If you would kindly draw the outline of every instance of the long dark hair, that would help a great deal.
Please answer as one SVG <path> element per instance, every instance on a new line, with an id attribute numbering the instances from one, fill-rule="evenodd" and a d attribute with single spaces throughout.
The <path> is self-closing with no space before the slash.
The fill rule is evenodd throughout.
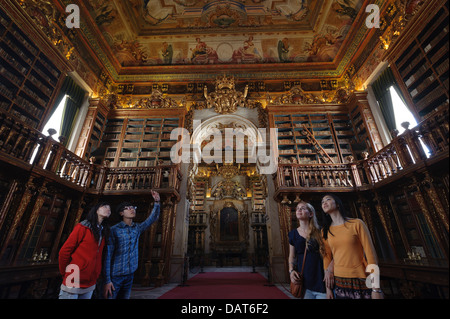
<path id="1" fill-rule="evenodd" d="M 331 193 L 330 193 L 323 195 L 322 199 L 322 201 L 325 196 L 329 196 L 333 198 L 335 202 L 336 206 L 344 220 L 347 221 L 350 219 L 348 211 L 346 210 L 342 201 L 339 197 Z M 334 236 L 331 232 L 329 228 L 330 228 L 332 221 L 331 217 L 328 214 L 324 213 L 324 221 L 322 231 L 323 229 L 323 238 L 326 240 L 328 237 L 328 233 L 329 233 Z"/>
<path id="2" fill-rule="evenodd" d="M 97 210 L 102 207 L 105 206 L 110 206 L 110 204 L 106 202 L 102 202 L 93 206 L 88 213 L 85 219 L 89 222 L 89 226 L 93 234 L 96 241 L 99 242 L 100 238 L 100 229 L 102 229 L 101 235 L 105 240 L 106 241 L 109 235 L 109 231 L 110 231 L 107 219 L 102 220 L 102 228 L 97 227 L 98 223 L 98 219 Z"/>

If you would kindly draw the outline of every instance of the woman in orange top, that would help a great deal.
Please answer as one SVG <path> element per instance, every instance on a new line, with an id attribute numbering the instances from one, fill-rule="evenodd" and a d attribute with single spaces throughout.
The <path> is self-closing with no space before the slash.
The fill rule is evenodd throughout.
<path id="1" fill-rule="evenodd" d="M 383 295 L 379 287 L 371 288 L 367 287 L 366 282 L 366 277 L 370 274 L 366 273 L 366 265 L 377 265 L 377 258 L 375 249 L 368 229 L 362 220 L 347 217 L 347 213 L 340 198 L 332 194 L 326 194 L 322 200 L 322 208 L 325 214 L 325 220 L 323 228 L 323 235 L 327 252 L 324 258 L 324 267 L 326 270 L 332 259 L 334 261 L 335 293 L 336 299 L 382 299 Z M 327 288 L 327 297 L 334 298 L 331 289 Z"/>

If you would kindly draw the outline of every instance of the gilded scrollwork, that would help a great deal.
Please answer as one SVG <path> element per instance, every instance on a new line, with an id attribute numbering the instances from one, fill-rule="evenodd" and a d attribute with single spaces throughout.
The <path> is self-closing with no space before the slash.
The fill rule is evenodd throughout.
<path id="1" fill-rule="evenodd" d="M 246 107 L 248 103 L 246 101 L 247 96 L 248 92 L 248 84 L 245 88 L 244 92 L 236 91 L 235 86 L 235 82 L 234 77 L 227 77 L 226 75 L 220 76 L 216 79 L 215 88 L 215 92 L 209 93 L 208 92 L 207 86 L 204 86 L 204 96 L 206 100 L 206 108 L 214 108 L 215 112 L 221 114 L 226 114 L 233 113 L 237 111 L 237 107 Z"/>
<path id="2" fill-rule="evenodd" d="M 111 106 L 117 109 L 145 109 L 168 108 L 176 108 L 181 107 L 180 103 L 162 93 L 159 89 L 153 89 L 151 94 L 147 97 L 142 97 L 137 99 L 130 95 L 122 95 L 112 94 L 112 97 L 109 98 Z"/>

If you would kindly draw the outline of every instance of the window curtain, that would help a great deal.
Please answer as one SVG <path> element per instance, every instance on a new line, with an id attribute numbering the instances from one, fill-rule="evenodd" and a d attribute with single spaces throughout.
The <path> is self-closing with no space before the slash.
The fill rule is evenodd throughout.
<path id="1" fill-rule="evenodd" d="M 394 76 L 389 66 L 378 78 L 372 85 L 373 91 L 375 96 L 377 100 L 389 131 L 390 132 L 396 128 L 395 116 L 393 106 L 391 95 L 389 89 L 393 85 L 403 100 L 404 99 L 399 89 Z"/>
<path id="2" fill-rule="evenodd" d="M 50 111 L 48 115 L 48 119 L 50 119 L 53 114 L 54 113 L 66 94 L 68 94 L 68 91 L 70 91 L 70 88 L 73 82 L 73 80 L 68 76 L 67 75 L 55 99 L 55 101 L 53 107 Z"/>
<path id="3" fill-rule="evenodd" d="M 65 93 L 67 97 L 64 107 L 63 112 L 60 130 L 60 135 L 66 138 L 63 143 L 64 146 L 66 146 L 70 138 L 74 123 L 74 119 L 75 119 L 81 107 L 83 100 L 85 96 L 86 92 L 80 87 L 69 77 L 67 77 L 63 85 L 67 83 L 65 87 Z"/>

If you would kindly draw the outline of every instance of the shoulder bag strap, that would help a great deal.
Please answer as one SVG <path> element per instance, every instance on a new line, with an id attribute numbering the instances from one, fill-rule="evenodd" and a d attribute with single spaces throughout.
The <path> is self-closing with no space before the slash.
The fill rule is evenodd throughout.
<path id="1" fill-rule="evenodd" d="M 308 244 L 306 240 L 305 243 L 305 248 L 303 260 L 301 274 L 302 276 L 303 274 L 305 261 L 306 257 L 307 249 Z"/>

